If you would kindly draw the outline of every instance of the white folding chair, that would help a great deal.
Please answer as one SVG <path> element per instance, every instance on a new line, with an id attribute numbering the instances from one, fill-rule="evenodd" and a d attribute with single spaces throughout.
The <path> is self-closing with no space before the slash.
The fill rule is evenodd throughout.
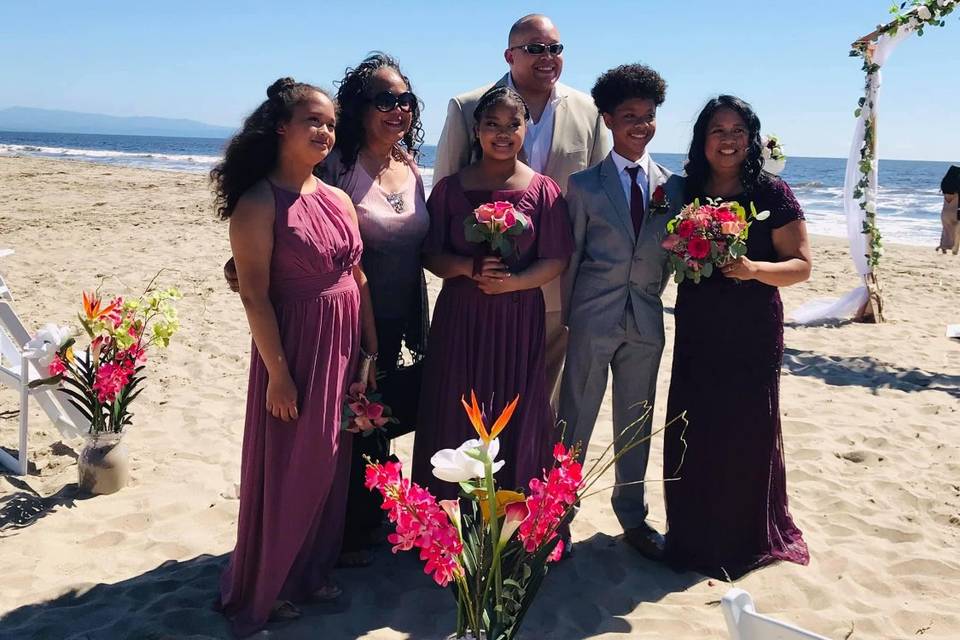
<path id="1" fill-rule="evenodd" d="M 823 636 L 813 633 L 773 619 L 756 612 L 752 598 L 746 591 L 736 588 L 732 588 L 726 593 L 721 602 L 731 640 L 829 640 Z"/>
<path id="2" fill-rule="evenodd" d="M 3 278 L 2 273 L 0 273 L 0 300 L 7 300 L 12 302 L 12 295 Z M 10 249 L 0 249 L 0 258 L 1 258 L 11 255 L 15 252 Z"/>
<path id="3" fill-rule="evenodd" d="M 30 381 L 46 378 L 45 372 L 41 373 L 24 353 L 24 345 L 30 340 L 31 336 L 7 300 L 0 300 L 0 383 L 17 391 L 19 398 L 19 432 L 18 453 L 17 458 L 0 449 L 0 464 L 19 475 L 27 475 L 27 439 L 28 433 L 29 399 L 33 397 L 65 438 L 75 437 L 86 431 L 90 424 L 68 400 L 68 396 L 58 389 L 50 386 L 43 386 L 31 389 L 29 385 Z"/>

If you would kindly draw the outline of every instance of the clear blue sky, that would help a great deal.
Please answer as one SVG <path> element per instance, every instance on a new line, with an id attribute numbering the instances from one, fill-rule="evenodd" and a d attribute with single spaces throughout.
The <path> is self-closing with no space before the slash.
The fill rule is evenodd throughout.
<path id="1" fill-rule="evenodd" d="M 180 117 L 233 126 L 262 99 L 265 87 L 282 74 L 328 86 L 369 51 L 377 48 L 397 56 L 425 104 L 424 121 L 428 143 L 437 141 L 449 96 L 499 78 L 507 69 L 502 56 L 510 23 L 526 12 L 545 12 L 555 20 L 566 48 L 562 81 L 587 92 L 599 72 L 623 62 L 641 61 L 659 70 L 669 85 L 652 151 L 685 151 L 693 119 L 707 98 L 721 92 L 735 93 L 753 103 L 767 132 L 778 133 L 791 155 L 846 157 L 849 148 L 854 109 L 864 82 L 858 59 L 847 57 L 850 42 L 887 20 L 890 0 L 571 1 L 535 4 L 513 1 L 457 2 L 383 2 L 379 0 L 328 2 L 167 0 L 161 3 L 38 0 L 0 3 L 0 107 L 28 106 L 114 114 Z M 953 13 L 946 26 L 900 44 L 885 69 L 881 105 L 881 158 L 960 160 L 960 15 Z"/>

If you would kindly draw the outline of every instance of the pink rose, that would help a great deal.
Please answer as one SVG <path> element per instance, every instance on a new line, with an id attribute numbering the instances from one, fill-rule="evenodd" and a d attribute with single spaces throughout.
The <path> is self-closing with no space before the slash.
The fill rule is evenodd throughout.
<path id="1" fill-rule="evenodd" d="M 721 223 L 721 233 L 725 235 L 737 235 L 741 232 L 743 228 L 742 224 L 744 224 L 739 220 L 735 220 L 733 221 L 725 221 Z"/>
<path id="2" fill-rule="evenodd" d="M 474 212 L 477 221 L 483 224 L 489 224 L 495 217 L 496 209 L 494 204 L 487 203 L 480 206 Z"/>
<path id="3" fill-rule="evenodd" d="M 517 219 L 515 215 L 512 211 L 508 211 L 505 215 L 503 221 L 503 226 L 505 230 L 511 229 L 516 223 Z"/>
<path id="4" fill-rule="evenodd" d="M 665 250 L 669 251 L 673 251 L 674 249 L 681 240 L 680 236 L 676 234 L 670 234 L 662 241 L 661 245 Z"/>

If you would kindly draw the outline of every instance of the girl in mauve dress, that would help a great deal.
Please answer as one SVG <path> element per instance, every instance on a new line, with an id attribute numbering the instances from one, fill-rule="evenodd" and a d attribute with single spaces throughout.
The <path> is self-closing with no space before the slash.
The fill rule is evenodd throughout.
<path id="1" fill-rule="evenodd" d="M 268 98 L 254 111 L 228 145 L 223 162 L 212 171 L 219 216 L 230 220 L 230 237 L 240 291 L 253 339 L 241 468 L 240 507 L 236 548 L 222 577 L 219 604 L 238 636 L 250 635 L 272 620 L 289 620 L 301 615 L 294 602 L 335 599 L 341 592 L 329 573 L 340 551 L 352 439 L 341 437 L 341 407 L 363 343 L 368 354 L 377 352 L 369 292 L 359 262 L 362 247 L 354 207 L 344 192 L 324 185 L 311 172 L 335 144 L 336 111 L 332 99 L 316 87 L 284 78 L 267 89 Z"/>

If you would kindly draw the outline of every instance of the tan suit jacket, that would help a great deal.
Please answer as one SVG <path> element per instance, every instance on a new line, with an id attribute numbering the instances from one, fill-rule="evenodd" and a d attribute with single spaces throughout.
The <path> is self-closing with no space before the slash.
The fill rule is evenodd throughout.
<path id="1" fill-rule="evenodd" d="M 606 128 L 590 96 L 558 82 L 555 86 L 559 101 L 555 108 L 554 125 L 549 157 L 544 173 L 555 180 L 565 193 L 570 175 L 598 163 L 605 158 L 612 148 Z M 504 75 L 497 83 L 484 86 L 452 98 L 449 102 L 447 116 L 438 144 L 434 169 L 434 184 L 444 177 L 454 174 L 475 160 L 473 152 L 474 126 L 473 112 L 482 95 L 493 86 L 506 86 L 509 75 Z M 559 311 L 561 303 L 559 278 L 543 286 L 546 312 Z M 520 159 L 525 161 L 525 154 L 521 152 Z"/>

